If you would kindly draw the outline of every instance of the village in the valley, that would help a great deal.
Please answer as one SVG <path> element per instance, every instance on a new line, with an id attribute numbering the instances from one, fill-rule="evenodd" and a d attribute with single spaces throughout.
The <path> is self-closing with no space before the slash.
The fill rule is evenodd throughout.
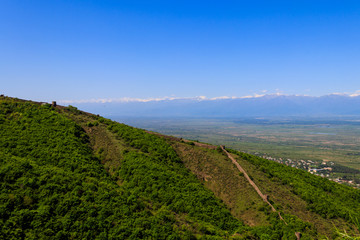
<path id="1" fill-rule="evenodd" d="M 310 160 L 295 160 L 287 158 L 275 158 L 270 156 L 266 154 L 259 153 L 255 153 L 257 156 L 289 166 L 299 169 L 302 169 L 311 173 L 312 174 L 327 178 L 332 181 L 358 188 L 360 189 L 360 183 L 357 183 L 350 175 L 345 178 L 338 175 L 334 170 L 335 163 L 330 161 L 317 162 Z"/>

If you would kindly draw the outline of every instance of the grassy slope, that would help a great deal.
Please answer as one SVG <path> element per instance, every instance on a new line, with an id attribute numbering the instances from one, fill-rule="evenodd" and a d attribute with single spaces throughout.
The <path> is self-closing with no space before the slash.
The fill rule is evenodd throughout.
<path id="1" fill-rule="evenodd" d="M 334 225 L 340 228 L 346 228 L 346 223 L 341 219 L 328 219 L 324 218 L 317 214 L 308 210 L 307 207 L 307 203 L 298 196 L 293 193 L 292 189 L 289 185 L 283 184 L 278 179 L 274 178 L 269 178 L 264 172 L 257 168 L 252 164 L 238 156 L 234 155 L 238 161 L 247 171 L 250 176 L 252 176 L 253 180 L 257 185 L 263 192 L 265 194 L 269 196 L 269 200 L 275 203 L 274 205 L 276 209 L 280 210 L 285 213 L 294 215 L 298 217 L 304 221 L 312 223 L 320 234 L 330 237 L 334 231 Z"/>
<path id="2" fill-rule="evenodd" d="M 174 147 L 183 160 L 186 166 L 194 172 L 201 181 L 229 206 L 233 215 L 250 225 L 260 226 L 269 224 L 268 216 L 269 212 L 266 208 L 263 202 L 242 176 L 233 165 L 223 154 L 218 151 L 195 146 L 189 146 L 189 144 L 176 141 L 171 141 Z M 351 229 L 353 225 L 348 223 L 343 218 L 331 218 L 323 217 L 315 212 L 308 209 L 308 203 L 299 196 L 293 193 L 293 188 L 275 177 L 270 177 L 261 169 L 250 162 L 236 155 L 234 155 L 242 166 L 253 179 L 258 186 L 269 198 L 274 204 L 276 208 L 286 214 L 294 215 L 306 222 L 309 222 L 317 231 L 319 236 L 326 236 L 332 239 L 335 235 L 335 226 L 340 229 L 345 229 L 351 232 L 357 233 L 357 230 Z M 290 168 L 276 163 L 271 163 L 285 168 L 282 171 L 286 171 Z M 310 178 L 319 178 L 306 173 L 305 174 L 310 176 Z M 266 159 L 262 161 L 268 162 Z"/>
<path id="3" fill-rule="evenodd" d="M 293 212 L 298 216 L 305 220 L 313 222 L 320 232 L 325 232 L 329 237 L 330 233 L 331 225 L 358 234 L 360 229 L 357 219 L 360 219 L 360 191 L 356 189 L 333 182 L 321 177 L 312 175 L 307 172 L 293 168 L 244 153 L 233 151 L 241 162 L 249 168 L 257 176 L 253 178 L 267 191 L 274 202 L 279 204 L 279 207 L 285 208 L 284 211 Z M 294 206 L 287 206 L 289 202 Z M 261 179 L 265 180 L 262 184 Z"/>
<path id="4" fill-rule="evenodd" d="M 262 225 L 270 223 L 266 220 L 266 216 L 263 212 L 256 210 L 263 205 L 263 201 L 258 196 L 254 189 L 249 185 L 244 177 L 239 176 L 239 172 L 227 157 L 216 150 L 207 149 L 196 146 L 192 146 L 188 144 L 179 142 L 173 142 L 173 145 L 179 155 L 184 162 L 185 166 L 189 168 L 198 178 L 202 180 L 205 186 L 210 189 L 229 206 L 233 215 L 242 220 L 247 224 L 251 226 Z"/>

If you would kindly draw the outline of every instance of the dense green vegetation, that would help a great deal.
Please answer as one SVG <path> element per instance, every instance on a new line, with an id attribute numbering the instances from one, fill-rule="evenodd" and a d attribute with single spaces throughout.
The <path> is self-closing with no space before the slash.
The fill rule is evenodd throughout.
<path id="1" fill-rule="evenodd" d="M 113 123 L 108 126 L 120 138 L 124 140 L 131 146 L 141 150 L 141 153 L 135 152 L 126 153 L 122 166 L 119 172 L 119 176 L 126 181 L 126 186 L 144 198 L 159 205 L 156 207 L 166 206 L 173 211 L 183 213 L 187 213 L 190 217 L 199 221 L 203 221 L 208 222 L 222 229 L 233 232 L 240 225 L 230 214 L 225 208 L 220 208 L 221 203 L 215 199 L 213 193 L 205 189 L 196 178 L 196 177 L 185 168 L 173 148 L 163 139 L 157 136 L 147 133 L 142 130 L 133 128 L 122 124 Z M 208 229 L 205 231 L 212 231 Z"/>
<path id="2" fill-rule="evenodd" d="M 161 139 L 137 129 L 110 122 L 109 127 L 135 149 L 141 150 L 127 152 L 117 175 L 123 182 L 121 187 L 116 184 L 117 177 L 109 175 L 93 154 L 88 142 L 88 137 L 80 126 L 60 114 L 47 104 L 43 106 L 31 103 L 12 100 L 1 100 L 0 105 L 0 123 L 1 127 L 0 138 L 0 182 L 1 186 L 0 205 L 1 239 L 66 239 L 70 238 L 129 239 L 149 238 L 162 239 L 188 239 L 201 236 L 226 237 L 243 225 L 231 216 L 225 206 L 200 184 L 190 172 L 183 167 L 180 160 L 170 146 Z"/>
<path id="3" fill-rule="evenodd" d="M 47 106 L 39 106 L 27 103 L 7 102 L 1 102 L 0 108 L 1 114 L 1 131 L 0 154 L 1 168 L 0 173 L 1 193 L 0 201 L 1 239 L 20 239 L 24 238 L 35 239 L 53 238 L 57 239 L 76 238 L 94 238 L 107 239 L 112 237 L 129 238 L 136 238 L 150 236 L 157 236 L 164 238 L 173 234 L 172 225 L 163 219 L 167 216 L 163 214 L 154 214 L 147 210 L 143 203 L 134 197 L 130 193 L 119 188 L 94 157 L 87 143 L 87 136 L 79 126 L 52 110 Z"/>

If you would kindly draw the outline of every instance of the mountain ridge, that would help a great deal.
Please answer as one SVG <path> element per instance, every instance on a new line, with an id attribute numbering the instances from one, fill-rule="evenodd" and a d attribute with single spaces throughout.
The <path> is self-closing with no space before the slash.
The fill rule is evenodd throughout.
<path id="1" fill-rule="evenodd" d="M 249 98 L 229 98 L 209 99 L 205 98 L 185 99 L 168 99 L 158 100 L 117 102 L 117 101 L 85 103 L 87 102 L 74 102 L 75 105 L 90 112 L 96 112 L 102 115 L 109 116 L 163 117 L 277 117 L 281 116 L 292 117 L 305 117 L 309 116 L 318 117 L 351 116 L 360 116 L 360 96 L 354 96 L 334 94 L 319 97 L 292 95 L 279 95 L 275 94 Z"/>

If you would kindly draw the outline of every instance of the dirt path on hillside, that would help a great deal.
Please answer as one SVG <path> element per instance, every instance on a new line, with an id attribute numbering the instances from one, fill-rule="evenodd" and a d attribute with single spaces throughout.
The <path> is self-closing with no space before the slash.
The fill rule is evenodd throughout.
<path id="1" fill-rule="evenodd" d="M 281 212 L 278 212 L 268 200 L 268 196 L 263 194 L 255 183 L 254 183 L 246 172 L 236 160 L 231 156 L 229 152 L 228 153 L 224 147 L 225 146 L 221 146 L 222 150 L 226 153 L 229 159 L 233 162 L 240 172 L 242 172 L 247 180 L 252 186 L 263 200 L 265 202 L 270 206 L 273 212 L 277 212 L 279 216 L 280 219 L 287 225 L 286 221 L 283 219 L 280 213 Z"/>
<path id="2" fill-rule="evenodd" d="M 255 190 L 258 194 L 263 200 L 265 202 L 270 206 L 273 212 L 277 212 L 279 216 L 280 219 L 287 225 L 286 221 L 283 218 L 280 213 L 273 206 L 268 200 L 268 196 L 263 194 L 258 187 L 251 179 L 247 173 L 235 159 L 231 156 L 229 152 L 227 152 L 224 146 L 220 146 L 222 150 L 226 153 L 227 157 L 229 158 L 238 169 L 239 171 L 243 173 L 245 177 L 250 184 Z M 194 143 L 195 146 L 197 146 L 210 149 L 215 149 L 218 147 L 208 144 L 206 144 L 192 141 L 184 139 L 171 136 L 167 136 L 162 134 L 146 131 L 149 133 L 156 134 L 156 135 L 164 137 L 168 139 L 179 141 L 190 142 Z"/>

